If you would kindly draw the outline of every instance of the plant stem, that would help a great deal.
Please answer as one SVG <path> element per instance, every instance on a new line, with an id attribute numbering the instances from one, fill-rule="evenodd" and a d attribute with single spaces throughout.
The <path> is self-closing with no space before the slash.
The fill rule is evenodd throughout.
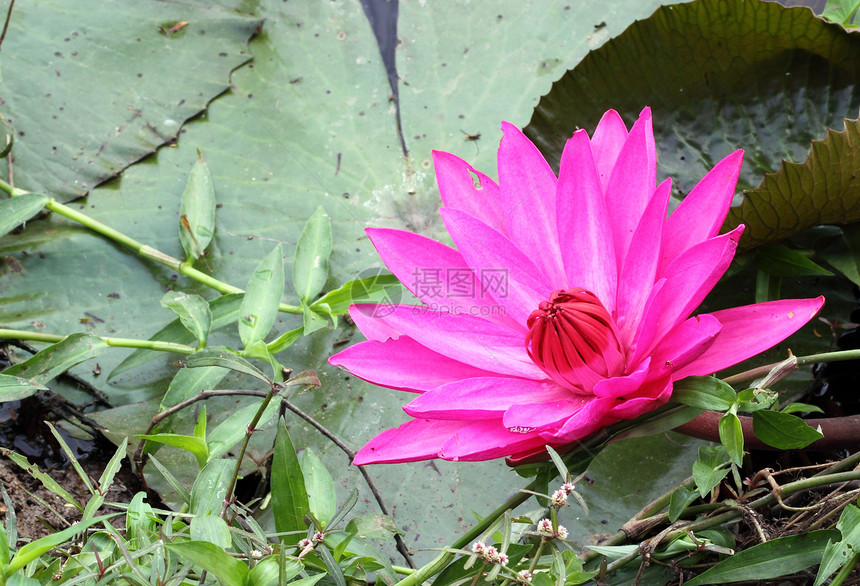
<path id="1" fill-rule="evenodd" d="M 226 493 L 222 505 L 221 518 L 228 522 L 227 515 L 227 511 L 232 500 L 235 487 L 240 471 L 242 462 L 251 438 L 262 416 L 275 394 L 276 390 L 284 388 L 279 384 L 273 384 L 263 400 L 260 406 L 246 429 L 245 437 L 240 447 L 236 460 L 236 464 Z"/>
<path id="2" fill-rule="evenodd" d="M 480 535 L 493 523 L 509 509 L 514 509 L 533 495 L 525 492 L 518 492 L 499 507 L 488 515 L 449 547 L 453 549 L 463 549 Z M 399 582 L 394 586 L 418 586 L 443 569 L 448 564 L 455 554 L 451 552 L 442 552 L 433 560 Z M 536 480 L 527 486 L 526 490 L 534 491 L 540 487 L 540 481 Z"/>
<path id="3" fill-rule="evenodd" d="M 170 268 L 223 294 L 236 293 L 243 293 L 244 290 L 214 278 L 194 268 L 190 263 L 181 261 L 150 246 L 144 244 L 64 204 L 57 202 L 54 198 L 49 198 L 45 208 L 82 225 L 132 250 L 142 257 L 153 260 Z M 29 192 L 15 188 L 0 178 L 0 190 L 4 191 L 13 197 L 25 194 Z M 302 314 L 301 306 L 280 303 L 279 311 L 296 314 Z"/>
<path id="4" fill-rule="evenodd" d="M 126 348 L 137 348 L 176 353 L 187 355 L 196 352 L 197 348 L 183 344 L 159 341 L 133 339 L 109 337 L 100 337 L 108 346 Z M 40 342 L 56 343 L 63 340 L 68 336 L 0 328 L 0 339 L 25 340 Z"/>
<path id="5" fill-rule="evenodd" d="M 853 349 L 808 355 L 808 356 L 797 357 L 796 367 L 819 363 L 825 363 L 860 359 L 860 349 Z M 722 380 L 731 385 L 756 379 L 766 375 L 775 367 L 780 363 L 776 362 L 771 364 L 761 366 L 723 378 Z"/>

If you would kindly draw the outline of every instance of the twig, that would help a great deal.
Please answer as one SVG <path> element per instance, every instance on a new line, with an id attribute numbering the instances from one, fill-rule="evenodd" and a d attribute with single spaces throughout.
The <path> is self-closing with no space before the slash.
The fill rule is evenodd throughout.
<path id="1" fill-rule="evenodd" d="M 0 34 L 0 47 L 2 47 L 2 44 L 5 39 L 6 34 L 10 23 L 15 0 L 11 0 L 10 3 L 2 31 Z"/>
<path id="2" fill-rule="evenodd" d="M 352 450 L 338 438 L 310 415 L 306 413 L 296 406 L 285 397 L 281 403 L 288 409 L 312 426 L 344 452 L 351 461 L 355 459 L 356 452 Z M 382 497 L 368 473 L 363 466 L 357 466 L 359 470 L 378 504 L 379 507 L 383 514 L 390 516 L 388 509 Z M 395 533 L 394 537 L 396 542 L 396 546 L 399 552 L 404 558 L 410 568 L 415 569 L 415 566 L 408 549 L 399 534 Z"/>

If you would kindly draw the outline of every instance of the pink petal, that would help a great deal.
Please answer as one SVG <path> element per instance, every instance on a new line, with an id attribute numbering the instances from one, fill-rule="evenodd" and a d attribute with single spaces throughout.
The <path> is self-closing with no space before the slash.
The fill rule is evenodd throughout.
<path id="1" fill-rule="evenodd" d="M 616 311 L 616 321 L 621 330 L 625 345 L 630 345 L 656 277 L 657 268 L 660 257 L 662 225 L 665 219 L 671 187 L 671 180 L 667 179 L 656 190 L 635 232 L 631 246 L 623 263 L 619 276 Z"/>
<path id="2" fill-rule="evenodd" d="M 609 410 L 608 416 L 620 420 L 629 420 L 654 410 L 666 403 L 671 396 L 672 384 L 670 377 L 663 377 L 658 379 L 650 381 L 648 385 L 640 389 L 641 396 L 628 399 L 619 403 Z"/>
<path id="3" fill-rule="evenodd" d="M 651 354 L 653 370 L 662 374 L 679 370 L 702 355 L 713 342 L 723 327 L 716 318 L 708 314 L 702 314 L 688 319 L 677 326 L 661 339 L 658 345 Z"/>
<path id="4" fill-rule="evenodd" d="M 498 166 L 500 191 L 507 229 L 510 240 L 538 265 L 553 283 L 561 283 L 564 276 L 556 224 L 556 205 L 555 198 L 557 179 L 541 153 L 521 131 L 514 126 L 506 122 L 501 124 L 504 134 L 498 152 Z"/>
<path id="5" fill-rule="evenodd" d="M 329 358 L 329 363 L 343 368 L 359 378 L 375 384 L 406 391 L 421 392 L 464 379 L 493 376 L 491 373 L 442 355 L 427 348 L 404 335 L 397 339 L 384 342 L 368 341 L 356 344 Z M 494 376 L 493 380 L 503 380 Z"/>
<path id="6" fill-rule="evenodd" d="M 594 386 L 593 391 L 594 395 L 601 398 L 612 399 L 616 399 L 628 396 L 637 392 L 644 384 L 649 376 L 650 356 L 641 363 L 635 371 L 628 375 L 605 379 L 599 382 Z"/>
<path id="7" fill-rule="evenodd" d="M 617 280 L 616 259 L 605 201 L 586 132 L 580 129 L 567 142 L 561 158 L 558 191 L 558 237 L 565 245 L 562 252 L 567 279 L 565 288 L 582 287 L 596 294 L 610 313 L 614 311 Z"/>
<path id="8" fill-rule="evenodd" d="M 591 401 L 590 397 L 568 393 L 567 399 L 558 400 L 547 402 L 537 402 L 511 406 L 504 414 L 502 421 L 505 427 L 510 428 L 545 430 L 544 428 L 558 423 L 566 419 L 583 408 L 585 404 Z"/>
<path id="9" fill-rule="evenodd" d="M 466 261 L 477 276 L 481 289 L 487 289 L 487 293 L 495 299 L 497 308 L 517 325 L 523 335 L 527 332 L 526 322 L 531 312 L 537 309 L 540 302 L 549 298 L 553 286 L 527 255 L 506 237 L 462 210 L 442 209 L 440 213 L 449 233 Z"/>
<path id="10" fill-rule="evenodd" d="M 361 332 L 367 339 L 382 342 L 390 339 L 395 341 L 403 334 L 380 318 L 392 312 L 392 307 L 384 304 L 356 304 L 349 307 L 349 312 L 350 316 Z"/>
<path id="11" fill-rule="evenodd" d="M 498 185 L 486 175 L 477 171 L 462 159 L 452 154 L 439 151 L 432 152 L 437 182 L 444 206 L 462 210 L 474 216 L 500 232 L 507 234 Z"/>
<path id="12" fill-rule="evenodd" d="M 490 320 L 504 323 L 510 321 L 490 296 L 483 293 L 479 275 L 473 273 L 459 252 L 434 240 L 403 230 L 368 228 L 366 232 L 386 265 L 401 282 L 422 301 L 430 306 L 443 305 L 452 312 L 460 310 L 466 314 L 486 316 Z"/>
<path id="13" fill-rule="evenodd" d="M 439 457 L 444 442 L 461 428 L 468 426 L 470 422 L 438 420 L 427 420 L 419 419 L 409 421 L 394 429 L 390 429 L 378 435 L 368 442 L 356 455 L 353 461 L 354 465 L 362 465 L 378 463 L 398 463 L 425 460 Z"/>
<path id="14" fill-rule="evenodd" d="M 617 401 L 610 399 L 595 398 L 586 402 L 580 410 L 570 416 L 556 432 L 541 432 L 541 437 L 554 444 L 570 442 L 586 436 L 604 426 L 614 423 L 617 419 L 607 418 L 607 412 Z"/>
<path id="15" fill-rule="evenodd" d="M 710 314 L 721 323 L 722 329 L 712 345 L 694 362 L 679 370 L 675 375 L 676 380 L 687 376 L 712 374 L 742 361 L 768 349 L 783 340 L 804 325 L 817 313 L 824 303 L 824 298 L 820 296 L 813 299 L 795 299 L 774 301 L 727 309 Z"/>
<path id="16" fill-rule="evenodd" d="M 678 206 L 669 217 L 664 225 L 663 244 L 660 275 L 667 265 L 685 250 L 717 234 L 726 216 L 734 194 L 743 159 L 743 150 L 738 150 L 724 158 L 707 174 Z"/>
<path id="17" fill-rule="evenodd" d="M 702 301 L 729 267 L 744 226 L 740 226 L 731 232 L 705 241 L 685 251 L 667 268 L 665 284 L 649 300 L 634 341 L 635 349 L 631 362 L 635 364 L 651 351 L 654 346 L 662 337 L 690 314 Z"/>
<path id="18" fill-rule="evenodd" d="M 531 360 L 526 352 L 523 333 L 477 317 L 430 310 L 421 306 L 393 306 L 390 313 L 376 319 L 392 329 L 408 336 L 420 344 L 443 355 L 484 370 L 500 374 L 538 380 L 542 380 L 547 377 Z"/>
<path id="19" fill-rule="evenodd" d="M 619 261 L 625 257 L 631 241 L 654 191 L 656 183 L 656 157 L 650 109 L 645 108 L 631 130 L 614 166 L 605 194 L 610 221 L 604 226 L 604 230 L 611 230 L 614 235 L 615 250 Z"/>
<path id="20" fill-rule="evenodd" d="M 625 124 L 619 114 L 614 110 L 609 109 L 602 117 L 591 139 L 592 150 L 603 190 L 608 186 L 611 174 L 617 159 L 628 137 L 628 132 Z"/>
<path id="21" fill-rule="evenodd" d="M 508 456 L 526 450 L 530 450 L 543 445 L 544 441 L 539 436 L 537 432 L 523 433 L 515 433 L 508 430 L 497 420 L 492 420 L 477 422 L 456 431 L 444 444 L 441 451 L 441 457 L 447 460 L 462 461 L 479 461 Z"/>
<path id="22" fill-rule="evenodd" d="M 407 414 L 416 418 L 473 419 L 498 418 L 513 405 L 531 402 L 544 402 L 557 400 L 567 397 L 569 393 L 552 382 L 544 381 L 534 381 L 525 379 L 485 376 L 478 378 L 470 378 L 451 382 L 422 394 L 403 407 Z"/>

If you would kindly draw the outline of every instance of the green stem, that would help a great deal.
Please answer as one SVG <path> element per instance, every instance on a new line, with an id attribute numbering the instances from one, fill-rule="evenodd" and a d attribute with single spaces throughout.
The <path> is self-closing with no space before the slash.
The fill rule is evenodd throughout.
<path id="1" fill-rule="evenodd" d="M 532 495 L 528 493 L 518 492 L 472 528 L 451 546 L 452 549 L 464 549 L 509 509 L 513 509 L 528 500 Z M 451 560 L 455 554 L 450 552 L 442 552 L 433 560 L 399 582 L 394 586 L 417 586 L 444 569 Z M 539 488 L 540 481 L 534 481 L 526 488 L 533 491 Z"/>
<path id="2" fill-rule="evenodd" d="M 194 353 L 198 349 L 188 345 L 168 342 L 110 337 L 100 337 L 108 346 L 126 348 L 137 348 L 176 353 L 188 355 Z M 0 339 L 24 340 L 40 342 L 55 343 L 63 340 L 68 336 L 0 328 Z"/>
<path id="3" fill-rule="evenodd" d="M 45 208 L 84 226 L 89 229 L 132 250 L 142 257 L 153 260 L 170 268 L 223 294 L 238 293 L 244 293 L 242 289 L 214 278 L 194 268 L 190 263 L 181 261 L 150 246 L 144 244 L 64 204 L 57 202 L 54 198 L 49 198 Z M 30 192 L 14 188 L 8 183 L 0 179 L 0 189 L 13 196 L 23 195 Z M 286 304 L 279 304 L 279 310 L 287 313 L 302 314 L 301 306 Z"/>
<path id="4" fill-rule="evenodd" d="M 395 573 L 406 576 L 413 574 L 416 570 L 412 568 L 405 567 L 394 565 L 391 566 Z"/>
<path id="5" fill-rule="evenodd" d="M 242 462 L 251 438 L 262 416 L 275 394 L 276 389 L 281 387 L 273 384 L 254 416 L 246 429 L 246 433 L 238 454 L 236 458 L 236 464 L 226 493 L 222 505 L 221 516 L 224 520 L 229 522 L 226 515 L 229 505 L 232 502 L 234 489 L 240 472 Z"/>
<path id="6" fill-rule="evenodd" d="M 797 357 L 796 367 L 819 363 L 825 363 L 860 359 L 860 349 L 855 349 L 851 350 L 847 350 L 823 353 Z M 756 379 L 767 375 L 779 362 L 761 366 L 733 375 L 721 379 L 731 385 Z"/>

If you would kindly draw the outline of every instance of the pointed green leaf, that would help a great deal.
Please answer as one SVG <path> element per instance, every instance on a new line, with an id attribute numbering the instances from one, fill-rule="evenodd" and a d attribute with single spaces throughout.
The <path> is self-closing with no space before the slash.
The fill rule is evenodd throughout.
<path id="1" fill-rule="evenodd" d="M 212 323 L 212 317 L 208 302 L 198 295 L 169 290 L 161 299 L 161 305 L 177 314 L 182 324 L 196 339 L 200 348 L 205 347 Z"/>
<path id="2" fill-rule="evenodd" d="M 6 199 L 0 201 L 0 236 L 4 235 L 31 218 L 41 211 L 49 200 L 46 196 L 34 193 L 28 193 Z"/>
<path id="3" fill-rule="evenodd" d="M 6 576 L 10 576 L 51 549 L 73 538 L 91 526 L 114 517 L 121 513 L 114 513 L 97 517 L 77 523 L 68 528 L 30 542 L 20 548 L 10 561 L 6 569 Z"/>
<path id="4" fill-rule="evenodd" d="M 697 491 L 682 485 L 674 491 L 671 496 L 668 511 L 668 517 L 670 522 L 674 523 L 688 506 L 701 496 Z M 712 487 L 705 491 L 705 495 L 710 492 Z"/>
<path id="5" fill-rule="evenodd" d="M 825 548 L 814 586 L 819 586 L 841 567 L 847 563 L 851 563 L 860 552 L 860 508 L 850 503 L 842 512 L 836 526 L 841 535 L 840 541 L 829 540 Z"/>
<path id="6" fill-rule="evenodd" d="M 203 255 L 214 234 L 215 226 L 215 213 L 216 205 L 214 189 L 208 168 L 202 157 L 198 152 L 199 157 L 193 166 L 188 178 L 181 200 L 179 231 L 180 240 L 187 259 L 196 259 Z"/>
<path id="7" fill-rule="evenodd" d="M 108 344 L 100 338 L 87 334 L 71 334 L 59 342 L 44 349 L 25 361 L 7 368 L 3 373 L 29 379 L 38 384 L 44 384 L 76 365 L 80 363 L 100 355 L 108 348 Z"/>
<path id="8" fill-rule="evenodd" d="M 380 274 L 375 276 L 349 281 L 337 289 L 328 292 L 312 304 L 311 309 L 323 304 L 328 306 L 330 313 L 334 315 L 341 315 L 346 313 L 351 305 L 359 303 L 385 303 L 393 305 L 399 303 L 405 288 L 393 274 Z"/>
<path id="9" fill-rule="evenodd" d="M 848 27 L 855 14 L 860 6 L 860 0 L 827 0 L 824 10 L 820 16 Z"/>
<path id="10" fill-rule="evenodd" d="M 304 331 L 304 327 L 300 327 L 286 332 L 271 342 L 267 345 L 269 354 L 275 354 L 284 350 L 290 346 L 300 338 Z"/>
<path id="11" fill-rule="evenodd" d="M 190 368 L 183 368 L 178 370 L 171 381 L 162 399 L 159 407 L 160 411 L 178 404 L 194 396 L 203 390 L 215 389 L 228 373 L 228 369 L 217 366 L 202 366 Z"/>
<path id="12" fill-rule="evenodd" d="M 26 379 L 6 374 L 0 374 L 0 402 L 19 400 L 35 394 L 38 390 L 48 390 L 45 386 Z"/>
<path id="13" fill-rule="evenodd" d="M 225 521 L 221 518 L 213 514 L 192 517 L 190 524 L 190 532 L 192 540 L 197 541 L 209 542 L 223 549 L 228 549 L 231 545 L 231 537 L 230 530 Z"/>
<path id="14" fill-rule="evenodd" d="M 84 508 L 73 496 L 50 476 L 40 470 L 36 465 L 32 464 L 23 456 L 11 451 L 4 451 L 3 455 L 29 474 L 34 478 L 40 481 L 45 488 L 61 498 L 74 507 L 83 512 Z"/>
<path id="15" fill-rule="evenodd" d="M 165 543 L 164 547 L 179 556 L 182 560 L 189 561 L 210 573 L 218 579 L 223 586 L 246 586 L 249 570 L 245 563 L 227 553 L 221 548 L 211 543 L 198 541 Z"/>
<path id="16" fill-rule="evenodd" d="M 310 510 L 319 521 L 325 526 L 334 516 L 336 509 L 336 495 L 334 482 L 328 470 L 310 447 L 303 451 L 301 459 L 301 469 L 303 474 Z"/>
<path id="17" fill-rule="evenodd" d="M 186 450 L 193 454 L 197 460 L 198 466 L 202 469 L 207 463 L 209 454 L 207 445 L 205 440 L 197 437 L 178 434 L 166 433 L 158 434 L 145 434 L 135 435 L 136 438 L 156 442 L 162 444 L 171 446 Z"/>
<path id="18" fill-rule="evenodd" d="M 224 348 L 213 348 L 215 347 L 202 350 L 188 356 L 183 364 L 188 368 L 192 368 L 213 366 L 217 366 L 245 374 L 249 375 L 270 385 L 271 381 L 258 369 L 245 359 Z"/>
<path id="19" fill-rule="evenodd" d="M 713 376 L 692 376 L 677 382 L 673 385 L 672 399 L 689 406 L 705 410 L 724 411 L 728 410 L 737 399 L 737 394 L 731 386 Z"/>
<path id="20" fill-rule="evenodd" d="M 209 432 L 207 439 L 209 450 L 209 459 L 217 458 L 226 453 L 243 439 L 251 422 L 259 410 L 262 404 L 262 400 L 244 407 L 233 413 Z M 277 415 L 280 405 L 280 398 L 275 397 L 268 405 L 258 421 L 257 426 L 261 427 Z"/>
<path id="21" fill-rule="evenodd" d="M 303 519 L 310 507 L 303 474 L 294 448 L 288 432 L 283 421 L 279 422 L 273 459 L 271 480 L 272 506 L 276 530 L 280 533 L 297 531 L 304 532 L 307 527 Z M 297 534 L 281 538 L 288 544 L 297 542 L 303 535 Z"/>
<path id="22" fill-rule="evenodd" d="M 239 318 L 243 294 L 229 294 L 217 297 L 209 302 L 209 306 L 212 318 L 210 330 L 216 330 L 236 322 Z M 178 318 L 160 330 L 149 339 L 154 340 L 187 344 L 194 341 L 194 336 L 184 326 Z M 144 349 L 138 349 L 133 352 L 116 367 L 110 373 L 108 380 L 126 371 L 146 363 L 165 353 L 157 351 Z"/>
<path id="23" fill-rule="evenodd" d="M 742 426 L 740 421 L 736 414 L 732 412 L 728 412 L 721 417 L 718 426 L 719 436 L 722 444 L 732 461 L 738 466 L 742 465 L 744 446 L 744 442 Z"/>
<path id="24" fill-rule="evenodd" d="M 328 327 L 328 322 L 324 316 L 305 305 L 302 305 L 303 323 L 303 335 L 309 335 L 318 330 Z"/>
<path id="25" fill-rule="evenodd" d="M 804 276 L 817 275 L 832 276 L 833 274 L 812 261 L 809 257 L 802 252 L 777 243 L 762 244 L 757 248 L 755 262 L 759 270 L 774 276 Z"/>
<path id="26" fill-rule="evenodd" d="M 244 298 L 241 307 L 238 327 L 241 340 L 245 347 L 264 339 L 269 333 L 276 318 L 280 301 L 284 287 L 284 272 L 282 247 L 280 244 L 259 263 L 247 285 Z"/>
<path id="27" fill-rule="evenodd" d="M 297 294 L 303 303 L 309 304 L 321 290 L 328 276 L 328 261 L 332 247 L 332 237 L 330 219 L 323 208 L 319 207 L 307 222 L 298 240 L 293 267 L 293 285 Z"/>
<path id="28" fill-rule="evenodd" d="M 717 486 L 728 473 L 729 469 L 726 465 L 730 460 L 725 449 L 721 446 L 712 447 L 710 446 L 700 446 L 698 450 L 698 459 L 693 463 L 692 472 L 693 477 L 700 495 L 703 498 L 707 496 L 713 488 Z"/>
<path id="29" fill-rule="evenodd" d="M 216 459 L 207 463 L 195 480 L 191 490 L 190 512 L 197 515 L 220 514 L 222 505 L 226 495 L 235 466 L 235 461 L 227 459 Z"/>
<path id="30" fill-rule="evenodd" d="M 709 584 L 721 584 L 746 580 L 764 580 L 793 574 L 820 563 L 824 549 L 829 539 L 838 539 L 839 533 L 833 530 L 821 530 L 779 538 L 745 549 L 726 559 L 689 581 L 685 582 L 685 586 L 695 586 Z"/>
<path id="31" fill-rule="evenodd" d="M 771 446 L 780 449 L 801 449 L 824 436 L 799 417 L 782 412 L 762 410 L 753 413 L 753 430 L 757 438 Z"/>

